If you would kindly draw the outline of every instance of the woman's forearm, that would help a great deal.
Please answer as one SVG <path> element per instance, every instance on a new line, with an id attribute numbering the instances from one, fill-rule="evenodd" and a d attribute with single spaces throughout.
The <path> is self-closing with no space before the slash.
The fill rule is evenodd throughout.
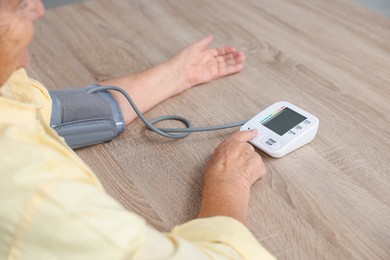
<path id="1" fill-rule="evenodd" d="M 150 69 L 130 75 L 101 82 L 102 85 L 111 85 L 121 87 L 130 95 L 141 112 L 145 112 L 166 99 L 176 94 L 180 93 L 180 89 L 184 88 L 185 82 L 174 70 L 174 66 L 169 62 L 165 62 Z M 122 94 L 113 90 L 111 93 L 118 102 L 121 108 L 126 124 L 128 124 L 136 118 L 136 114 L 131 106 Z"/>
<path id="2" fill-rule="evenodd" d="M 212 35 L 209 36 L 188 46 L 168 61 L 149 69 L 135 74 L 101 82 L 104 85 L 112 85 L 123 88 L 132 98 L 141 111 L 145 112 L 166 99 L 194 86 L 229 75 L 236 73 L 242 70 L 244 66 L 245 56 L 242 52 L 237 51 L 235 47 L 209 48 L 212 41 Z M 113 96 L 118 102 L 124 115 L 125 120 L 127 124 L 136 118 L 136 114 L 123 96 L 117 92 L 112 92 Z"/>

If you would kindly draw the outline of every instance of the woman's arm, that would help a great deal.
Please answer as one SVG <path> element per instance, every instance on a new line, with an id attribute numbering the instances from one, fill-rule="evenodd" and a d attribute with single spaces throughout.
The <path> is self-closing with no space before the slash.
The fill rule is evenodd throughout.
<path id="1" fill-rule="evenodd" d="M 248 208 L 251 186 L 267 172 L 261 157 L 248 142 L 256 137 L 258 130 L 252 130 L 248 131 L 238 131 L 218 146 L 206 168 L 204 176 L 204 184 L 202 204 L 198 217 L 226 216 L 231 217 L 239 221 L 245 225 L 247 222 Z"/>
<path id="2" fill-rule="evenodd" d="M 211 35 L 199 41 L 188 46 L 170 60 L 147 70 L 134 74 L 101 82 L 102 85 L 112 85 L 120 87 L 127 91 L 142 112 L 145 112 L 161 102 L 194 86 L 238 72 L 242 70 L 244 66 L 245 57 L 243 53 L 238 51 L 234 47 L 212 48 L 209 47 L 212 41 L 212 36 Z M 112 91 L 111 93 L 118 102 L 120 106 L 127 124 L 136 118 L 136 115 L 126 99 L 118 92 Z"/>

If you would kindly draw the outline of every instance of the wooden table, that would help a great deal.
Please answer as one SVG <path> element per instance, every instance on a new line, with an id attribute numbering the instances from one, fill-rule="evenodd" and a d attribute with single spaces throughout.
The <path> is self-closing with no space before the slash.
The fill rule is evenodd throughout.
<path id="1" fill-rule="evenodd" d="M 347 0 L 308 1 L 300 0 L 237 1 L 207 0 L 93 0 L 48 11 L 45 17 L 37 23 L 37 31 L 29 73 L 52 89 L 79 86 L 148 68 L 171 57 L 186 45 L 210 33 L 215 36 L 214 46 L 235 45 L 247 54 L 246 68 L 242 73 L 197 87 L 163 102 L 145 115 L 149 118 L 163 114 L 178 113 L 191 119 L 195 126 L 218 124 L 248 119 L 275 101 L 287 100 L 311 112 L 320 118 L 319 132 L 313 142 L 279 160 L 263 155 L 269 173 L 254 185 L 250 205 L 250 228 L 261 243 L 273 254 L 281 259 L 390 259 L 390 20 L 369 12 Z M 127 127 L 127 131 L 111 142 L 78 151 L 79 155 L 94 169 L 109 193 L 130 210 L 142 216 L 160 231 L 196 217 L 201 199 L 203 167 L 214 148 L 237 129 L 193 134 L 182 140 L 168 140 L 147 131 L 140 121 L 136 120 Z"/>

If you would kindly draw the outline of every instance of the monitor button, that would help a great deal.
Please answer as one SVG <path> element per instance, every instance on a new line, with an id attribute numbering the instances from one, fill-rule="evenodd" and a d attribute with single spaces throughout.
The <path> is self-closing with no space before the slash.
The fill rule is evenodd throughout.
<path id="1" fill-rule="evenodd" d="M 281 142 L 277 139 L 267 136 L 266 136 L 261 139 L 261 143 L 270 148 L 274 150 L 275 150 L 281 147 Z"/>

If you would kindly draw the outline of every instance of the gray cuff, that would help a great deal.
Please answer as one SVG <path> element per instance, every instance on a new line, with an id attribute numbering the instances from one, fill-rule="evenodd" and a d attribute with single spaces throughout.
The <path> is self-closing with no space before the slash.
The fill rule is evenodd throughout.
<path id="1" fill-rule="evenodd" d="M 100 85 L 87 86 L 87 87 L 62 90 L 53 90 L 49 91 L 52 98 L 52 107 L 51 126 L 59 135 L 64 137 L 68 145 L 74 149 L 108 141 L 114 138 L 120 133 L 124 131 L 126 127 L 122 112 L 115 98 L 107 91 L 100 91 L 92 93 L 86 92 L 90 89 Z"/>

